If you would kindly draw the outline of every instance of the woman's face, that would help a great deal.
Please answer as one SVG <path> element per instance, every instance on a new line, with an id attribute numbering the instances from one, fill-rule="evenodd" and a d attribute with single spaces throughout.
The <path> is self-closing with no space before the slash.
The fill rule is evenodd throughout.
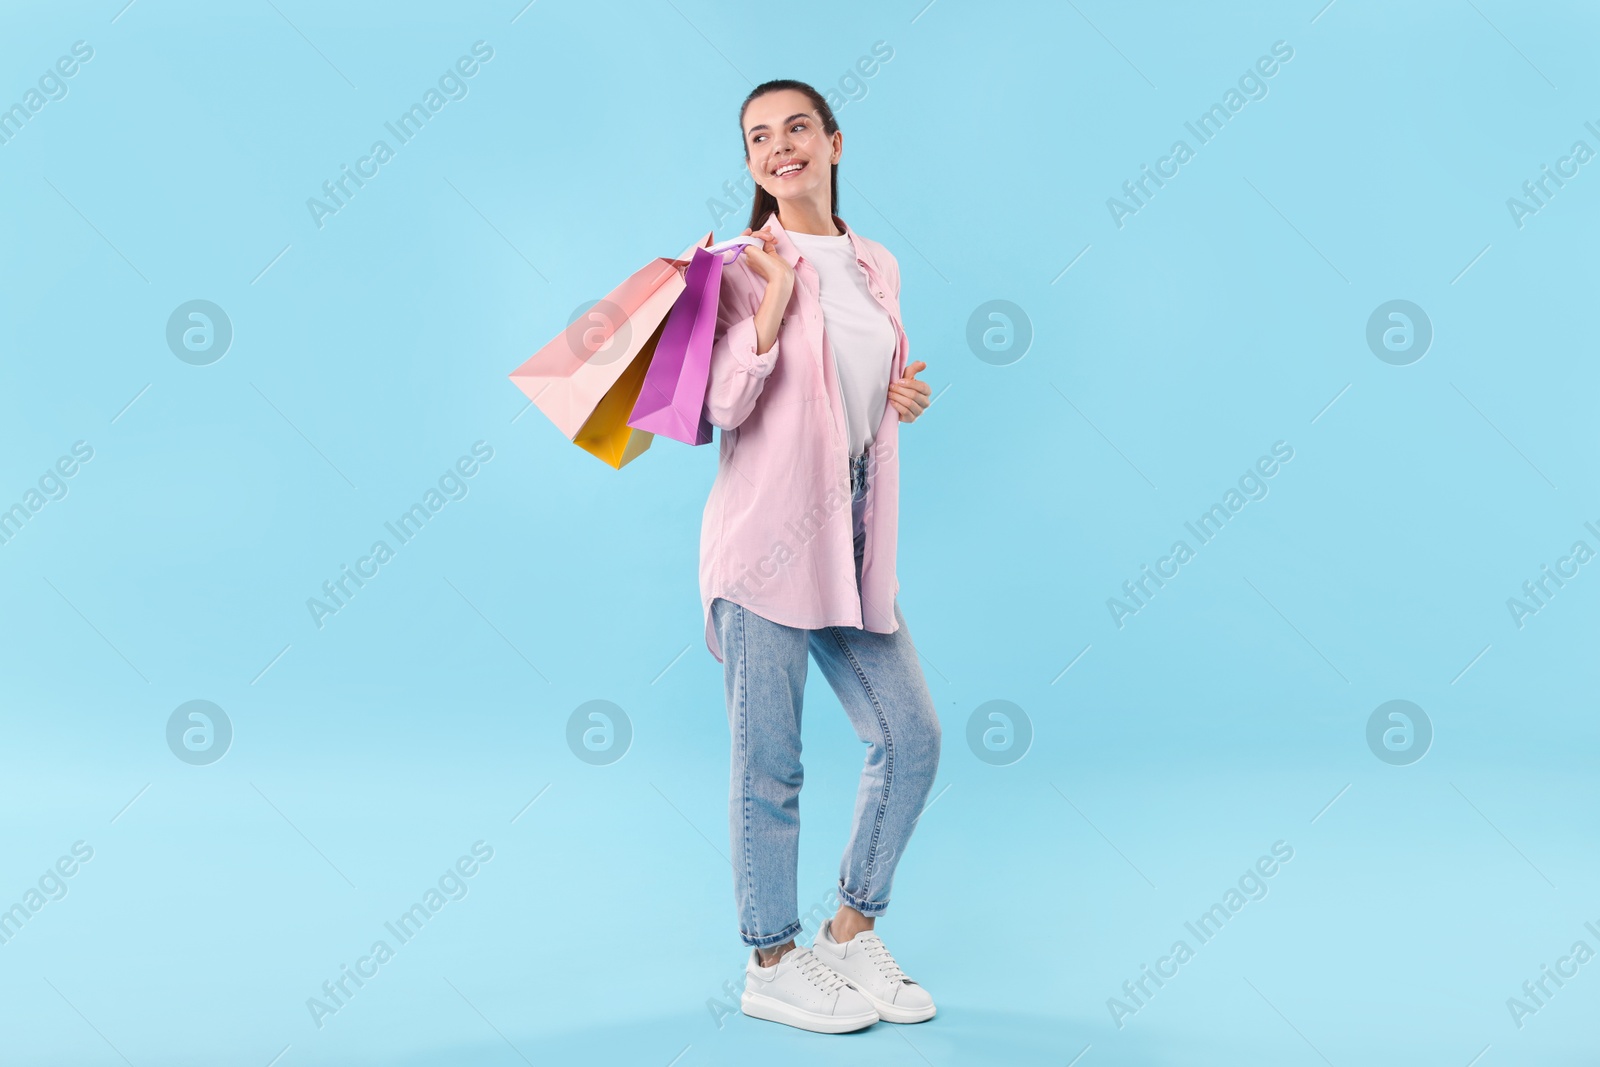
<path id="1" fill-rule="evenodd" d="M 829 208 L 831 197 L 831 164 L 836 163 L 842 151 L 842 131 L 827 136 L 809 98 L 798 90 L 782 90 L 766 93 L 750 102 L 743 116 L 745 142 L 750 173 L 757 183 L 780 201 L 808 199 L 821 204 L 824 211 Z"/>

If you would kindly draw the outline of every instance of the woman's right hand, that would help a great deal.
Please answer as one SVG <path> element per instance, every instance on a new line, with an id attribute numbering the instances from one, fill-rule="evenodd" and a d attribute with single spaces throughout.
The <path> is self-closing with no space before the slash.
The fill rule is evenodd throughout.
<path id="1" fill-rule="evenodd" d="M 747 227 L 741 236 L 753 236 L 762 241 L 762 247 L 747 246 L 741 255 L 749 263 L 750 269 L 765 281 L 769 292 L 775 291 L 786 299 L 792 290 L 794 282 L 793 268 L 777 252 L 775 239 L 768 229 L 754 231 Z"/>

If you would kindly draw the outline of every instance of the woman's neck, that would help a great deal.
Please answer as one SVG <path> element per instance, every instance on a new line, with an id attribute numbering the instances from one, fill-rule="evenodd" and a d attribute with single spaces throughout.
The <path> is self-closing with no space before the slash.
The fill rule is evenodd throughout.
<path id="1" fill-rule="evenodd" d="M 841 232 L 834 222 L 830 211 L 815 203 L 780 202 L 778 210 L 779 220 L 784 230 L 793 233 L 829 236 L 842 236 Z"/>

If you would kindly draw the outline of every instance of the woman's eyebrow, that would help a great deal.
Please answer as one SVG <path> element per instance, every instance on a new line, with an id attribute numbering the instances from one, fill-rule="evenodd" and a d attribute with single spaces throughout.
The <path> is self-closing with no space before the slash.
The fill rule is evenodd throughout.
<path id="1" fill-rule="evenodd" d="M 812 117 L 809 113 L 797 113 L 784 120 L 785 124 L 792 122 L 796 119 L 808 119 Z M 758 124 L 750 128 L 748 133 L 754 133 L 761 130 L 765 130 L 771 128 L 764 124 Z"/>

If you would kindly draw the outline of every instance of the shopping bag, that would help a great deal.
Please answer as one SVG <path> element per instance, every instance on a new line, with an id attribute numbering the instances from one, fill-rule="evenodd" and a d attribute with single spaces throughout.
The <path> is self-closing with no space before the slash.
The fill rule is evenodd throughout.
<path id="1" fill-rule="evenodd" d="M 654 436 L 651 432 L 630 427 L 627 420 L 637 399 L 656 344 L 660 338 L 666 321 L 664 316 L 653 334 L 614 385 L 605 394 L 573 439 L 574 443 L 618 469 L 648 449 Z"/>
<path id="2" fill-rule="evenodd" d="M 708 248 L 696 246 L 684 277 L 684 286 L 669 311 L 628 424 L 632 428 L 699 446 L 710 442 L 713 429 L 703 410 L 709 378 L 711 351 L 716 329 L 723 267 L 757 239 L 743 237 Z"/>
<path id="3" fill-rule="evenodd" d="M 633 366 L 644 355 L 647 361 L 672 306 L 685 287 L 684 276 L 693 252 L 708 245 L 713 235 L 708 232 L 675 259 L 657 258 L 635 272 L 509 375 L 513 381 L 569 440 L 615 453 L 607 438 L 613 434 L 623 441 L 623 454 L 633 447 L 625 418 L 620 428 L 605 417 L 585 429 L 604 399 L 616 388 L 628 389 L 632 382 L 623 380 L 634 370 L 642 387 L 644 371 Z M 626 400 L 630 412 L 636 389 Z"/>

